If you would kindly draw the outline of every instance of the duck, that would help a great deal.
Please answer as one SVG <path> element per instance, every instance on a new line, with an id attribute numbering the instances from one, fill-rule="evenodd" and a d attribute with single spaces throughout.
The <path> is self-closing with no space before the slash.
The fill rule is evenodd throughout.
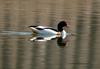
<path id="1" fill-rule="evenodd" d="M 28 27 L 34 32 L 32 33 L 35 33 L 39 35 L 53 36 L 55 36 L 59 37 L 63 36 L 63 38 L 67 37 L 65 36 L 69 34 L 64 30 L 64 27 L 68 27 L 68 25 L 66 21 L 60 21 L 57 26 L 57 29 L 51 28 L 53 27 L 40 26 L 36 26 L 32 25 Z"/>

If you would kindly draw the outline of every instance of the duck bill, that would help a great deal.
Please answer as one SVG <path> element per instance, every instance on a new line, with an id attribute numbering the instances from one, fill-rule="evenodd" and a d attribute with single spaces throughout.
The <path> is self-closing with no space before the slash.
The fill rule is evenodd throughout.
<path id="1" fill-rule="evenodd" d="M 68 25 L 65 27 L 69 28 L 71 26 Z"/>

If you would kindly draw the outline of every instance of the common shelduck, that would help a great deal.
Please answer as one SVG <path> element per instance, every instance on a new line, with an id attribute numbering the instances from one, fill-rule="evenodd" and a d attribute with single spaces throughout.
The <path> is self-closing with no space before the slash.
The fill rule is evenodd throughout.
<path id="1" fill-rule="evenodd" d="M 52 27 L 38 26 L 29 26 L 30 29 L 32 29 L 33 33 L 40 34 L 38 35 L 43 35 L 54 36 L 54 35 L 59 37 L 63 36 L 63 38 L 67 37 L 65 36 L 69 34 L 67 33 L 66 32 L 63 28 L 66 27 L 68 27 L 68 24 L 64 21 L 60 21 L 58 24 L 57 29 L 52 28 Z"/>

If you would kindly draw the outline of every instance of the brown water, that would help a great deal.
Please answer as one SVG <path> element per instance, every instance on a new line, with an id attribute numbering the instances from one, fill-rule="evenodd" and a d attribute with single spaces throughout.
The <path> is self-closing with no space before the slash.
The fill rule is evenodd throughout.
<path id="1" fill-rule="evenodd" d="M 0 69 L 100 69 L 100 0 L 0 0 Z M 29 40 L 32 36 L 27 33 L 30 33 L 32 31 L 27 27 L 30 25 L 41 25 L 50 26 L 56 28 L 57 25 L 59 21 L 60 21 L 63 20 L 67 21 L 70 25 L 70 27 L 67 31 L 71 33 L 75 33 L 77 35 L 75 36 L 71 36 L 68 40 L 65 47 L 62 47 L 57 44 L 57 39 L 48 41 L 46 42 L 33 42 Z M 22 34 L 19 33 L 21 32 Z"/>

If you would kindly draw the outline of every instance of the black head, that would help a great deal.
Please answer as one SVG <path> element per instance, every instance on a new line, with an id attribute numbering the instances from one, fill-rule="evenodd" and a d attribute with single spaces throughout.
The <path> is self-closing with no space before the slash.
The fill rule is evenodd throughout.
<path id="1" fill-rule="evenodd" d="M 62 32 L 63 31 L 63 27 L 65 27 L 66 26 L 67 28 L 67 23 L 65 21 L 61 21 L 60 23 L 59 21 L 58 27 L 58 31 Z"/>
<path id="2" fill-rule="evenodd" d="M 57 41 L 58 46 L 63 48 L 64 47 L 66 46 L 66 43 L 62 37 L 59 37 Z"/>

